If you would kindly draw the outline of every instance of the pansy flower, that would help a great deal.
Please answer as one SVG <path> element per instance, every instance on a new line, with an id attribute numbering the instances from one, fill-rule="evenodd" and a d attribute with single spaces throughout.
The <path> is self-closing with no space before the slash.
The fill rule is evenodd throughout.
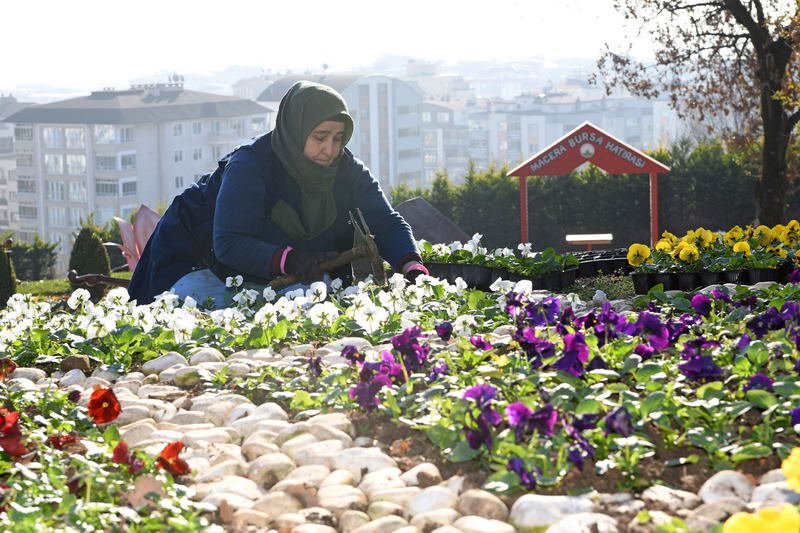
<path id="1" fill-rule="evenodd" d="M 348 360 L 351 364 L 362 363 L 365 361 L 365 355 L 359 352 L 357 348 L 353 345 L 347 345 L 342 348 L 341 356 Z"/>
<path id="2" fill-rule="evenodd" d="M 695 312 L 700 315 L 704 317 L 709 317 L 711 310 L 711 301 L 707 295 L 700 293 L 698 293 L 693 296 L 691 300 L 691 304 Z"/>
<path id="3" fill-rule="evenodd" d="M 2 381 L 15 371 L 17 365 L 9 358 L 0 358 L 0 381 Z"/>
<path id="4" fill-rule="evenodd" d="M 711 356 L 695 356 L 690 358 L 684 363 L 677 365 L 680 371 L 691 380 L 698 381 L 709 381 L 717 379 L 721 377 L 723 373 L 722 368 L 715 364 Z"/>
<path id="5" fill-rule="evenodd" d="M 449 341 L 452 335 L 453 329 L 453 325 L 448 321 L 443 321 L 435 326 L 434 328 L 438 336 L 445 342 Z"/>
<path id="6" fill-rule="evenodd" d="M 183 442 L 178 441 L 167 444 L 160 453 L 156 461 L 157 466 L 165 470 L 175 477 L 188 474 L 190 469 L 188 463 L 178 456 L 183 448 Z"/>
<path id="7" fill-rule="evenodd" d="M 477 348 L 486 351 L 492 349 L 492 344 L 486 339 L 479 335 L 472 335 L 470 339 L 471 344 Z"/>
<path id="8" fill-rule="evenodd" d="M 119 415 L 121 411 L 121 406 L 112 389 L 104 388 L 98 388 L 93 391 L 87 406 L 89 414 L 97 424 L 102 424 L 110 422 L 116 419 Z"/>
<path id="9" fill-rule="evenodd" d="M 750 377 L 743 387 L 743 391 L 746 392 L 752 389 L 760 389 L 769 391 L 773 391 L 774 380 L 773 380 L 768 376 L 762 373 L 757 373 Z"/>
<path id="10" fill-rule="evenodd" d="M 614 433 L 621 435 L 623 437 L 629 437 L 633 432 L 632 416 L 631 415 L 624 406 L 620 406 L 607 415 L 605 422 L 605 434 Z"/>
<path id="11" fill-rule="evenodd" d="M 54 448 L 61 450 L 65 447 L 71 444 L 79 442 L 79 437 L 67 434 L 52 434 L 47 437 L 47 443 Z"/>
<path id="12" fill-rule="evenodd" d="M 584 375 L 584 369 L 583 365 L 588 361 L 589 351 L 588 347 L 585 342 L 585 338 L 583 334 L 579 332 L 572 334 L 568 334 L 564 336 L 564 347 L 562 357 L 552 364 L 553 367 L 578 377 Z"/>
<path id="13" fill-rule="evenodd" d="M 516 473 L 520 479 L 520 482 L 523 487 L 529 490 L 533 490 L 537 485 L 536 477 L 533 472 L 526 470 L 522 459 L 518 457 L 514 457 L 507 462 L 507 469 L 511 472 Z"/>
<path id="14" fill-rule="evenodd" d="M 19 412 L 14 411 L 10 411 L 4 408 L 0 408 L 0 447 L 7 453 L 13 456 L 20 456 L 26 454 L 27 450 L 21 443 L 21 431 L 18 425 L 19 416 Z"/>

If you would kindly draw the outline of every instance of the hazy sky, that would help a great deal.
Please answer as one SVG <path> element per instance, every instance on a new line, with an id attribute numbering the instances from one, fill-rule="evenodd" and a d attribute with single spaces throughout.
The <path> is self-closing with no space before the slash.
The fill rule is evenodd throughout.
<path id="1" fill-rule="evenodd" d="M 536 56 L 555 59 L 567 57 L 597 58 L 604 42 L 620 45 L 629 39 L 621 17 L 611 8 L 611 0 L 406 0 L 397 3 L 378 0 L 214 0 L 139 0 L 130 3 L 111 0 L 3 0 L 0 4 L 0 17 L 4 21 L 0 36 L 0 92 L 34 84 L 88 90 L 107 86 L 126 87 L 131 80 L 166 72 L 209 73 L 234 65 L 317 71 L 324 62 L 332 73 L 371 63 L 382 54 L 408 55 L 433 61 L 454 62 L 460 60 L 513 60 Z M 646 43 L 639 40 L 637 56 L 650 53 Z"/>

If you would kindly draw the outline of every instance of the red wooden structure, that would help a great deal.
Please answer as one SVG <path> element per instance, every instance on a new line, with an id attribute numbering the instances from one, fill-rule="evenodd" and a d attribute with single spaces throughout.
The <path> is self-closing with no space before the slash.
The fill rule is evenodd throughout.
<path id="1" fill-rule="evenodd" d="M 521 242 L 528 242 L 528 220 L 526 176 L 564 175 L 584 163 L 589 162 L 609 173 L 649 173 L 650 191 L 650 231 L 651 245 L 658 241 L 658 174 L 668 172 L 669 168 L 590 123 L 585 122 L 511 171 L 508 176 L 519 177 L 519 191 L 521 234 Z"/>

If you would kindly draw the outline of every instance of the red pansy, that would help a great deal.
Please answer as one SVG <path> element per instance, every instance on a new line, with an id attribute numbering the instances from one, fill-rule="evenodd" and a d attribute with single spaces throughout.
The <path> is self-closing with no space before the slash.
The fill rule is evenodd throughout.
<path id="1" fill-rule="evenodd" d="M 0 381 L 2 381 L 12 373 L 13 373 L 17 366 L 11 359 L 7 358 L 0 358 Z"/>
<path id="2" fill-rule="evenodd" d="M 159 467 L 164 469 L 174 476 L 184 475 L 190 472 L 189 465 L 183 460 L 178 457 L 183 447 L 183 443 L 180 440 L 166 445 L 159 455 L 156 462 Z"/>
<path id="3" fill-rule="evenodd" d="M 21 432 L 18 425 L 19 412 L 9 411 L 4 408 L 0 408 L 0 447 L 7 453 L 13 456 L 20 456 L 28 452 L 21 444 Z"/>
<path id="4" fill-rule="evenodd" d="M 123 441 L 119 441 L 113 450 L 112 459 L 113 462 L 119 464 L 127 464 L 129 467 L 129 471 L 132 475 L 138 473 L 144 466 L 144 461 L 133 456 L 129 451 L 128 445 Z"/>
<path id="5" fill-rule="evenodd" d="M 48 436 L 47 441 L 49 445 L 57 449 L 61 450 L 66 446 L 70 444 L 78 442 L 79 440 L 78 436 L 68 435 L 69 434 L 63 435 L 54 434 Z"/>
<path id="6" fill-rule="evenodd" d="M 119 415 L 121 411 L 121 407 L 114 393 L 111 389 L 103 388 L 98 388 L 92 394 L 88 403 L 88 410 L 89 414 L 97 424 L 103 424 L 115 420 Z"/>

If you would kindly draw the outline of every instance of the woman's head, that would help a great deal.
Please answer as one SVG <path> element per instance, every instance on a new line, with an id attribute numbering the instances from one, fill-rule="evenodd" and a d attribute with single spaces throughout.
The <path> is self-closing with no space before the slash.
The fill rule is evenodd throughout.
<path id="1" fill-rule="evenodd" d="M 352 136 L 353 122 L 343 98 L 334 90 L 328 86 L 306 81 L 301 81 L 294 84 L 280 102 L 273 139 L 278 136 L 278 152 L 282 159 L 288 157 L 297 157 L 301 154 L 314 163 L 326 167 L 334 166 L 343 148 Z"/>

